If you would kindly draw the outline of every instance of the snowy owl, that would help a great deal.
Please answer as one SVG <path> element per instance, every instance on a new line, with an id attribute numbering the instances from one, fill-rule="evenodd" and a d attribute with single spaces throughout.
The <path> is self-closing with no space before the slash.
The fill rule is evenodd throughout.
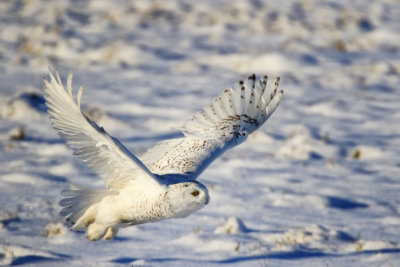
<path id="1" fill-rule="evenodd" d="M 120 227 L 158 221 L 169 218 L 179 218 L 186 217 L 208 204 L 210 198 L 207 188 L 196 180 L 203 170 L 225 151 L 241 143 L 270 117 L 279 104 L 283 91 L 277 92 L 279 77 L 271 83 L 266 75 L 257 82 L 254 74 L 228 88 L 201 111 L 196 113 L 182 128 L 183 137 L 160 142 L 150 149 L 139 159 L 117 140 L 85 115 L 80 108 L 83 86 L 78 91 L 75 102 L 72 89 L 72 72 L 68 78 L 66 91 L 58 73 L 50 70 L 50 81 L 44 80 L 44 94 L 51 122 L 61 137 L 65 139 L 76 155 L 106 181 L 107 189 L 103 190 L 85 188 L 73 185 L 67 190 L 61 191 L 64 197 L 59 204 L 63 207 L 60 213 L 73 230 L 86 230 L 87 240 L 96 241 L 100 239 L 109 240 L 115 237 Z"/>

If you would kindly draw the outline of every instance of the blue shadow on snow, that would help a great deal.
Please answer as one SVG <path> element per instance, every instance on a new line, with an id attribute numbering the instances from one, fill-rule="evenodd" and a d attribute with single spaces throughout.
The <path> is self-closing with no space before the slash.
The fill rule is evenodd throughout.
<path id="1" fill-rule="evenodd" d="M 371 255 L 380 253 L 383 254 L 400 253 L 400 248 L 392 248 L 394 249 L 370 250 L 344 254 L 338 253 L 326 253 L 319 251 L 314 251 L 300 250 L 289 252 L 276 252 L 263 254 L 259 255 L 245 256 L 234 257 L 220 260 L 204 260 L 185 258 L 158 258 L 140 259 L 136 258 L 126 257 L 117 258 L 111 261 L 112 263 L 121 264 L 128 264 L 133 262 L 137 260 L 145 260 L 147 264 L 156 263 L 178 262 L 181 263 L 186 262 L 189 264 L 197 263 L 212 264 L 230 264 L 234 263 L 255 261 L 276 259 L 285 260 L 297 260 L 306 258 L 327 257 L 341 257 L 359 255 Z"/>

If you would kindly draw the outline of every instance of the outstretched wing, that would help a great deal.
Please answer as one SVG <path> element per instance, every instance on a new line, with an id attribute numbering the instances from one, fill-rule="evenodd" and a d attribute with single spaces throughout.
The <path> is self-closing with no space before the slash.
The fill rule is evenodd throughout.
<path id="1" fill-rule="evenodd" d="M 148 150 L 141 158 L 152 172 L 160 175 L 171 174 L 179 174 L 191 179 L 196 179 L 203 170 L 220 155 L 226 150 L 239 144 L 245 140 L 249 134 L 258 128 L 270 117 L 277 107 L 283 94 L 283 90 L 277 93 L 277 88 L 279 84 L 279 77 L 272 83 L 268 83 L 268 77 L 265 76 L 256 83 L 254 74 L 245 79 L 237 82 L 231 87 L 225 90 L 220 96 L 215 99 L 201 111 L 194 114 L 192 118 L 184 126 L 182 130 L 184 137 L 176 139 L 166 140 L 159 143 L 154 147 Z"/>
<path id="2" fill-rule="evenodd" d="M 58 73 L 50 70 L 51 81 L 44 80 L 45 97 L 49 115 L 54 127 L 58 132 L 74 150 L 74 154 L 83 161 L 103 178 L 105 179 L 107 187 L 115 189 L 121 188 L 134 179 L 142 179 L 143 182 L 149 182 L 155 184 L 159 184 L 157 179 L 142 162 L 131 153 L 116 139 L 111 136 L 101 127 L 100 127 L 81 112 L 80 104 L 83 90 L 83 85 L 79 90 L 77 96 L 77 102 L 75 102 L 72 92 L 72 73 L 69 75 L 67 83 L 68 91 L 65 90 Z"/>

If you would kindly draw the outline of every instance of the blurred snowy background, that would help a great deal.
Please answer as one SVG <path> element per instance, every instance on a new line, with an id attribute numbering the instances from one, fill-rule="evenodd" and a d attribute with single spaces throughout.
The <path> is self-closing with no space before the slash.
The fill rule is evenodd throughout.
<path id="1" fill-rule="evenodd" d="M 111 1 L 87 0 L 79 1 L 1 0 L 0 7 L 0 265 L 83 266 L 216 266 L 400 266 L 400 2 L 396 0 L 321 1 L 315 0 L 287 1 L 272 0 L 196 1 Z M 285 93 L 279 108 L 266 124 L 243 144 L 219 158 L 199 179 L 211 189 L 211 203 L 190 217 L 122 229 L 114 241 L 90 243 L 82 233 L 72 232 L 63 227 L 59 212 L 60 191 L 70 183 L 100 187 L 104 184 L 83 164 L 73 157 L 72 152 L 52 129 L 46 113 L 41 89 L 49 64 L 57 68 L 64 80 L 70 71 L 75 72 L 75 88 L 85 83 L 83 101 L 85 112 L 138 155 L 163 138 L 178 136 L 177 127 L 235 81 L 249 74 L 279 76 Z"/>

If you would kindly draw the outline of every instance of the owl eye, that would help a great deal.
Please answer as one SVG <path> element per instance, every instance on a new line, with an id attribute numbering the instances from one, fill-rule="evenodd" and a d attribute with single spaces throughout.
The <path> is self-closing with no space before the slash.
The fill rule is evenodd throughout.
<path id="1" fill-rule="evenodd" d="M 196 190 L 192 192 L 191 195 L 196 196 L 200 195 L 199 194 L 199 192 L 200 191 Z"/>

